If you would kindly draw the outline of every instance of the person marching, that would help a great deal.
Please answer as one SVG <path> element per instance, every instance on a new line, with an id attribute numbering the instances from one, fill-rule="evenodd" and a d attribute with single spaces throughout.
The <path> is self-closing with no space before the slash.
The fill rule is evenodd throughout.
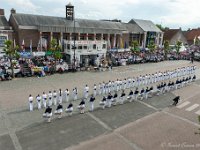
<path id="1" fill-rule="evenodd" d="M 97 88 L 96 84 L 94 84 L 93 91 L 94 98 L 97 94 Z"/>
<path id="2" fill-rule="evenodd" d="M 39 111 L 41 108 L 41 96 L 38 94 L 36 97 L 38 109 Z"/>
<path id="3" fill-rule="evenodd" d="M 106 104 L 107 107 L 111 107 L 111 104 L 113 96 L 112 96 L 110 92 L 107 97 Z"/>
<path id="4" fill-rule="evenodd" d="M 48 119 L 47 122 L 51 122 L 52 112 L 52 108 L 49 106 L 48 106 L 43 114 L 43 117 Z"/>
<path id="5" fill-rule="evenodd" d="M 53 96 L 51 92 L 52 91 L 49 91 L 48 96 L 48 105 L 51 106 L 52 106 L 52 96 Z"/>
<path id="6" fill-rule="evenodd" d="M 73 104 L 71 102 L 66 109 L 66 112 L 69 113 L 69 116 L 72 116 L 73 108 Z"/>
<path id="7" fill-rule="evenodd" d="M 42 97 L 43 101 L 43 105 L 45 109 L 46 108 L 47 100 L 47 95 L 44 91 Z"/>
<path id="8" fill-rule="evenodd" d="M 33 98 L 31 94 L 29 96 L 29 100 L 28 98 L 29 102 L 29 110 L 32 111 L 33 111 Z"/>
<path id="9" fill-rule="evenodd" d="M 63 94 L 61 93 L 63 93 L 61 89 L 59 89 L 59 103 L 62 104 L 62 98 Z"/>
<path id="10" fill-rule="evenodd" d="M 90 111 L 93 111 L 94 109 L 94 105 L 95 97 L 92 95 L 89 102 L 90 102 Z"/>
<path id="11" fill-rule="evenodd" d="M 112 104 L 115 105 L 117 104 L 117 99 L 118 95 L 116 91 L 113 97 Z"/>
<path id="12" fill-rule="evenodd" d="M 103 98 L 100 102 L 99 104 L 102 106 L 102 109 L 105 109 L 106 103 L 106 97 L 104 95 Z"/>
<path id="13" fill-rule="evenodd" d="M 85 107 L 85 100 L 83 98 L 78 107 L 79 110 L 80 108 L 80 113 L 83 114 L 84 114 L 85 110 L 84 111 Z"/>
<path id="14" fill-rule="evenodd" d="M 59 119 L 62 117 L 63 107 L 61 103 L 59 101 L 59 104 L 56 109 L 54 113 L 56 116 L 57 114 Z"/>
<path id="15" fill-rule="evenodd" d="M 69 90 L 67 88 L 65 91 L 65 99 L 67 103 L 69 100 Z"/>
<path id="16" fill-rule="evenodd" d="M 57 104 L 57 94 L 55 90 L 54 89 L 53 96 L 53 100 L 55 107 Z"/>
<path id="17" fill-rule="evenodd" d="M 134 99 L 137 100 L 138 96 L 139 93 L 138 88 L 136 88 L 134 94 Z"/>
<path id="18" fill-rule="evenodd" d="M 133 91 L 131 90 L 130 89 L 129 96 L 126 98 L 129 99 L 129 102 L 132 102 L 133 98 Z"/>
<path id="19" fill-rule="evenodd" d="M 84 89 L 84 98 L 86 98 L 87 100 L 89 93 L 89 88 L 87 84 Z"/>
<path id="20" fill-rule="evenodd" d="M 123 89 L 121 95 L 120 101 L 121 99 L 120 104 L 123 104 L 124 103 L 126 94 L 125 93 Z"/>

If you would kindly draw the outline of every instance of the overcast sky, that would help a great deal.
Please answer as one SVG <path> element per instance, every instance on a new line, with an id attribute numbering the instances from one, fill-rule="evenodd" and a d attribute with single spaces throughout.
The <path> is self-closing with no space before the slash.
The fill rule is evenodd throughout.
<path id="1" fill-rule="evenodd" d="M 18 13 L 27 13 L 45 15 L 65 17 L 65 5 L 71 2 L 75 6 L 75 10 L 76 18 L 93 19 L 97 20 L 102 19 L 119 19 L 123 21 L 123 22 L 127 22 L 133 18 L 138 19 L 152 20 L 154 23 L 159 24 L 172 28 L 177 28 L 182 27 L 182 29 L 195 28 L 200 27 L 200 0 L 69 0 L 9 0 L 0 0 L 0 7 L 4 9 L 6 14 L 7 18 L 9 17 L 11 8 L 15 8 Z"/>

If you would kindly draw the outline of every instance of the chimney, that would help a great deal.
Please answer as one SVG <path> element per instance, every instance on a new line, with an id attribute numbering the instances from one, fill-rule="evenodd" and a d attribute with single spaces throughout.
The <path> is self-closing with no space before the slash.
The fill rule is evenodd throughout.
<path id="1" fill-rule="evenodd" d="M 0 15 L 4 16 L 5 14 L 4 13 L 4 9 L 0 9 Z"/>
<path id="2" fill-rule="evenodd" d="M 16 14 L 16 11 L 13 7 L 11 10 L 11 14 Z"/>

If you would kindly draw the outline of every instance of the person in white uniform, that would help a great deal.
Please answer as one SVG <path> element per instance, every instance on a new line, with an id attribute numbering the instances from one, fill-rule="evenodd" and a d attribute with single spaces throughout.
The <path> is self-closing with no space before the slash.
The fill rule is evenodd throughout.
<path id="1" fill-rule="evenodd" d="M 93 91 L 94 98 L 97 94 L 97 88 L 96 84 L 94 84 Z"/>
<path id="2" fill-rule="evenodd" d="M 52 112 L 52 108 L 49 106 L 48 106 L 43 114 L 43 117 L 46 118 L 47 118 L 47 122 L 51 122 Z"/>
<path id="3" fill-rule="evenodd" d="M 87 84 L 84 89 L 84 96 L 87 100 L 89 93 L 89 88 Z"/>
<path id="4" fill-rule="evenodd" d="M 29 110 L 32 111 L 33 111 L 33 98 L 31 94 L 29 96 L 29 100 L 28 98 L 29 102 Z"/>
<path id="5" fill-rule="evenodd" d="M 69 113 L 69 116 L 72 116 L 73 110 L 73 104 L 71 103 L 69 103 L 68 107 L 66 109 L 66 113 Z"/>
<path id="6" fill-rule="evenodd" d="M 46 108 L 47 102 L 47 95 L 44 91 L 42 96 L 43 102 L 43 107 Z"/>
<path id="7" fill-rule="evenodd" d="M 51 106 L 52 106 L 52 97 L 53 95 L 51 91 L 49 91 L 48 96 L 48 105 Z"/>
<path id="8" fill-rule="evenodd" d="M 65 99 L 67 103 L 69 100 L 69 95 L 70 93 L 68 89 L 66 89 L 65 92 Z"/>
<path id="9" fill-rule="evenodd" d="M 56 107 L 57 104 L 57 94 L 55 90 L 54 89 L 53 96 L 53 102 Z"/>
<path id="10" fill-rule="evenodd" d="M 59 89 L 59 94 L 58 92 L 59 96 L 59 103 L 62 104 L 62 101 L 63 93 L 61 89 Z"/>
<path id="11" fill-rule="evenodd" d="M 39 111 L 41 108 L 41 99 L 42 99 L 40 95 L 38 94 L 36 97 L 38 109 Z"/>

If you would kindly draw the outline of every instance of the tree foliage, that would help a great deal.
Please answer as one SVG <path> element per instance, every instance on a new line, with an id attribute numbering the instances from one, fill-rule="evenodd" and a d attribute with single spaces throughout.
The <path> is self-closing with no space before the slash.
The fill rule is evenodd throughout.
<path id="1" fill-rule="evenodd" d="M 150 52 L 150 53 L 154 53 L 156 48 L 156 46 L 154 42 L 155 41 L 150 41 L 150 42 L 147 47 L 148 47 L 148 48 Z"/>
<path id="2" fill-rule="evenodd" d="M 179 56 L 181 45 L 182 47 L 182 42 L 181 41 L 177 41 L 175 47 L 177 56 L 178 54 Z"/>
<path id="3" fill-rule="evenodd" d="M 131 49 L 132 53 L 137 54 L 140 52 L 139 44 L 137 40 L 133 41 L 132 41 L 131 45 Z"/>
<path id="4" fill-rule="evenodd" d="M 167 54 L 168 54 L 170 50 L 169 41 L 167 40 L 165 41 L 164 42 L 164 49 L 165 59 L 167 59 Z"/>
<path id="5" fill-rule="evenodd" d="M 54 58 L 57 59 L 61 59 L 62 58 L 62 54 L 60 53 L 61 49 L 61 45 L 59 45 L 56 39 L 52 39 L 52 41 L 50 43 L 50 51 L 51 51 Z"/>
<path id="6" fill-rule="evenodd" d="M 12 77 L 14 77 L 14 64 L 13 60 L 14 58 L 18 59 L 19 57 L 19 53 L 18 55 L 17 50 L 19 50 L 19 46 L 15 46 L 14 48 L 13 43 L 11 40 L 6 40 L 4 44 L 5 44 L 4 49 L 3 49 L 6 54 L 10 60 L 11 66 Z"/>

